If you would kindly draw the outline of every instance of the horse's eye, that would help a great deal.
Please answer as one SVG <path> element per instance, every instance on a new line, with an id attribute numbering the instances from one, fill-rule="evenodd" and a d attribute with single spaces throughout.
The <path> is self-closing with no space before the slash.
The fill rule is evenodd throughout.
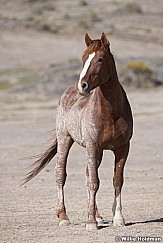
<path id="1" fill-rule="evenodd" d="M 103 62 L 103 58 L 101 58 L 103 57 L 99 58 L 98 63 L 102 64 Z"/>

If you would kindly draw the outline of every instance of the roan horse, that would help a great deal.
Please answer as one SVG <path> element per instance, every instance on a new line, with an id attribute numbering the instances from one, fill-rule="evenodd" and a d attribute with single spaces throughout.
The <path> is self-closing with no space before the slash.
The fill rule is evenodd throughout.
<path id="1" fill-rule="evenodd" d="M 88 191 L 88 217 L 86 225 L 87 230 L 98 229 L 98 223 L 102 222 L 102 218 L 98 212 L 96 201 L 96 196 L 99 186 L 98 170 L 103 156 L 103 150 L 112 150 L 115 156 L 115 165 L 113 183 L 115 190 L 115 199 L 113 205 L 113 224 L 116 226 L 124 226 L 124 219 L 122 215 L 121 196 L 121 191 L 123 183 L 123 171 L 129 150 L 130 140 L 132 136 L 133 124 L 132 114 L 130 106 L 124 90 L 119 82 L 113 56 L 110 51 L 110 45 L 104 32 L 99 40 L 92 40 L 86 32 L 85 41 L 87 48 L 82 58 L 83 63 L 83 67 L 77 84 L 69 88 L 64 92 L 59 101 L 56 124 L 56 133 L 52 144 L 48 150 L 40 156 L 34 164 L 35 168 L 27 176 L 24 183 L 30 180 L 40 172 L 50 161 L 57 152 L 57 160 L 55 169 L 58 197 L 57 214 L 60 226 L 70 224 L 66 211 L 64 200 L 64 187 L 66 179 L 66 164 L 69 151 L 73 143 L 76 142 L 86 148 L 86 152 L 88 163 L 86 170 L 86 183 Z"/>

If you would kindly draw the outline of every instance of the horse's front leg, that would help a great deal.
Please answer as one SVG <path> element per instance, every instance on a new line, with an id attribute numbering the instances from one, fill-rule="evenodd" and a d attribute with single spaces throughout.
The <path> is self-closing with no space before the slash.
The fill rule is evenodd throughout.
<path id="1" fill-rule="evenodd" d="M 88 206 L 89 204 L 90 198 L 89 183 L 89 174 L 88 167 L 87 165 L 86 172 L 86 184 L 88 195 Z M 102 224 L 103 224 L 103 219 L 99 213 L 97 205 L 97 202 L 95 205 L 96 216 L 96 220 L 99 225 Z M 97 156 L 97 169 L 98 169 L 101 163 L 103 155 L 103 150 L 99 152 Z"/>
<path id="2" fill-rule="evenodd" d="M 122 214 L 121 195 L 121 191 L 123 184 L 123 172 L 126 160 L 128 155 L 129 149 L 129 144 L 130 143 L 126 144 L 122 147 L 114 151 L 115 157 L 115 167 L 114 172 L 113 183 L 115 190 L 115 196 L 112 210 L 113 212 L 113 225 L 116 226 L 123 226 L 125 225 L 125 221 Z"/>
<path id="3" fill-rule="evenodd" d="M 59 226 L 65 225 L 65 226 L 70 224 L 70 222 L 66 213 L 66 210 L 64 200 L 64 187 L 66 179 L 67 174 L 66 171 L 67 158 L 68 156 L 69 150 L 71 147 L 73 143 L 73 142 L 72 138 L 68 135 L 67 136 L 60 138 L 58 136 L 57 143 L 58 141 L 57 154 L 57 161 L 55 169 L 56 180 L 58 197 L 57 211 L 57 215 L 59 219 Z"/>
<path id="4" fill-rule="evenodd" d="M 90 146 L 90 145 L 86 148 L 88 163 L 88 170 L 89 178 L 88 189 L 89 193 L 88 208 L 88 219 L 86 225 L 86 229 L 88 230 L 92 230 L 97 229 L 96 212 L 96 194 L 98 190 L 99 186 L 98 170 L 97 161 L 97 150 L 95 146 Z"/>

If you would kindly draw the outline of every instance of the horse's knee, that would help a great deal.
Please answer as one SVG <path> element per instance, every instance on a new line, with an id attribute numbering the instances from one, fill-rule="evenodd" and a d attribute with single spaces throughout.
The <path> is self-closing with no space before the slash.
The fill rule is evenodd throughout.
<path id="1" fill-rule="evenodd" d="M 113 185 L 117 195 L 119 195 L 121 191 L 121 189 L 123 185 L 123 176 L 119 177 L 118 178 L 114 176 L 113 181 Z"/>
<path id="2" fill-rule="evenodd" d="M 99 188 L 99 178 L 98 177 L 92 180 L 90 180 L 89 185 L 89 190 L 95 192 L 97 192 Z"/>

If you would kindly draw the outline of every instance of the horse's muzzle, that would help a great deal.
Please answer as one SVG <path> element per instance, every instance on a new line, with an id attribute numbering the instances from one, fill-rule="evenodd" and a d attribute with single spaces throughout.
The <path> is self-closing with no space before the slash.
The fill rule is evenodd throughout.
<path id="1" fill-rule="evenodd" d="M 81 86 L 84 91 L 87 91 L 89 87 L 88 83 L 84 82 L 83 83 L 82 81 Z"/>
<path id="2" fill-rule="evenodd" d="M 79 86 L 78 84 L 78 90 L 80 95 L 84 96 L 88 96 L 90 93 L 90 87 L 88 83 L 83 81 Z"/>

